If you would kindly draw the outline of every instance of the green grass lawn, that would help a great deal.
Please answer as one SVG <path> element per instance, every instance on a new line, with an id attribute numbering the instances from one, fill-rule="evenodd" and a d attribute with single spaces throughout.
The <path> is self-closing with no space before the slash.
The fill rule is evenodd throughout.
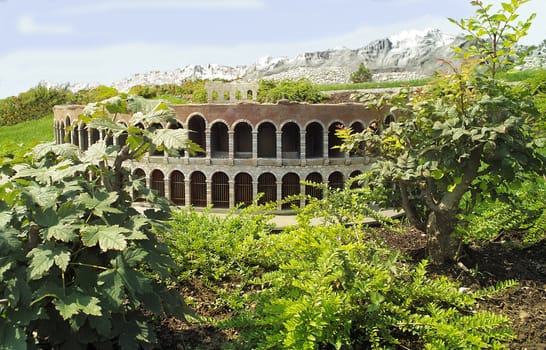
<path id="1" fill-rule="evenodd" d="M 24 122 L 11 126 L 4 126 L 0 127 L 0 155 L 20 150 L 29 148 L 40 142 L 49 141 L 54 141 L 53 115 L 49 115 L 40 119 Z"/>

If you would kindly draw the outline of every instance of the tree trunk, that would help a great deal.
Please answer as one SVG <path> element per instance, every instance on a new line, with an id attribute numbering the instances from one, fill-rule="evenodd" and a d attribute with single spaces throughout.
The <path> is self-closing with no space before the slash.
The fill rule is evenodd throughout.
<path id="1" fill-rule="evenodd" d="M 427 237 L 427 254 L 433 263 L 441 264 L 442 263 L 451 263 L 457 261 L 459 252 L 460 242 L 452 236 L 456 223 L 456 217 L 455 213 L 438 211 L 429 213 L 426 229 Z"/>

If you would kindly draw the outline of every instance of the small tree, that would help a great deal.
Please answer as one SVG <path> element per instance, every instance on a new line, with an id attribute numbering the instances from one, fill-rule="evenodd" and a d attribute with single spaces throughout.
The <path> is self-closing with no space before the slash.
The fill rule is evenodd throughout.
<path id="1" fill-rule="evenodd" d="M 89 343 L 100 349 L 125 349 L 152 348 L 156 340 L 151 318 L 165 314 L 183 318 L 190 312 L 176 289 L 169 288 L 166 282 L 170 279 L 169 269 L 174 266 L 165 245 L 156 238 L 154 231 L 165 224 L 164 220 L 170 217 L 170 210 L 167 202 L 142 185 L 142 180 L 131 176 L 124 163 L 129 160 L 137 160 L 156 149 L 194 148 L 183 130 L 140 128 L 133 126 L 138 123 L 149 125 L 173 120 L 174 111 L 161 101 L 150 102 L 140 98 L 118 98 L 87 105 L 81 117 L 89 127 L 102 130 L 107 134 L 126 134 L 127 142 L 122 145 L 108 145 L 102 141 L 91 146 L 84 152 L 72 144 L 39 144 L 24 163 L 11 159 L 0 159 L 0 242 L 0 348 L 19 349 L 32 348 L 88 349 Z M 141 214 L 133 207 L 131 197 L 135 191 L 145 197 L 151 207 Z M 133 113 L 130 126 L 119 124 L 115 121 L 119 113 Z"/>
<path id="2" fill-rule="evenodd" d="M 365 65 L 364 63 L 360 63 L 360 64 L 357 70 L 352 73 L 351 72 L 350 78 L 351 82 L 355 83 L 359 83 L 371 81 L 372 77 L 372 73 L 370 71 Z"/>
<path id="3" fill-rule="evenodd" d="M 402 92 L 393 102 L 392 112 L 399 118 L 379 133 L 364 132 L 351 135 L 349 130 L 341 130 L 338 135 L 345 139 L 344 150 L 352 150 L 354 145 L 363 144 L 363 149 L 379 157 L 374 167 L 376 185 L 383 185 L 389 204 L 402 207 L 413 224 L 427 232 L 429 254 L 435 262 L 444 262 L 457 259 L 459 242 L 452 234 L 457 223 L 457 216 L 461 211 L 460 205 L 464 196 L 470 196 L 469 206 L 481 200 L 487 195 L 495 198 L 503 194 L 503 188 L 522 180 L 525 174 L 545 172 L 545 158 L 535 151 L 541 144 L 533 138 L 529 125 L 539 115 L 527 90 L 517 89 L 495 78 L 500 64 L 509 65 L 514 54 L 513 46 L 527 31 L 533 16 L 525 21 L 514 24 L 517 9 L 528 0 L 514 0 L 502 4 L 502 9 L 491 15 L 491 5 L 484 6 L 481 1 L 471 1 L 472 5 L 477 7 L 478 18 L 456 22 L 472 36 L 479 45 L 467 52 L 460 52 L 465 60 L 460 67 L 449 65 L 451 72 L 437 77 L 430 85 L 414 93 Z"/>

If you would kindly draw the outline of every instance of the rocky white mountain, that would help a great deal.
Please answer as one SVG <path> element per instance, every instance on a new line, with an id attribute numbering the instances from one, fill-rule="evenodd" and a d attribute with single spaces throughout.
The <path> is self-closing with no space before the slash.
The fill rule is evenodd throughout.
<path id="1" fill-rule="evenodd" d="M 134 85 L 179 84 L 187 80 L 202 79 L 216 79 L 252 81 L 264 78 L 277 80 L 307 78 L 316 83 L 344 83 L 349 81 L 350 74 L 357 69 L 360 63 L 364 63 L 372 72 L 374 80 L 379 81 L 416 79 L 428 76 L 441 66 L 439 59 L 450 59 L 452 55 L 451 47 L 465 45 L 466 41 L 460 36 L 452 36 L 435 29 L 422 31 L 405 31 L 390 37 L 373 41 L 363 47 L 356 49 L 345 48 L 303 53 L 294 57 L 268 57 L 260 58 L 253 65 L 233 67 L 215 64 L 203 65 L 189 65 L 173 71 L 154 71 L 138 73 L 112 85 L 120 91 L 126 92 Z M 535 49 L 525 62 L 524 68 L 540 66 L 546 68 L 546 40 Z M 61 86 L 75 90 L 92 87 L 92 84 L 72 84 L 68 83 Z"/>

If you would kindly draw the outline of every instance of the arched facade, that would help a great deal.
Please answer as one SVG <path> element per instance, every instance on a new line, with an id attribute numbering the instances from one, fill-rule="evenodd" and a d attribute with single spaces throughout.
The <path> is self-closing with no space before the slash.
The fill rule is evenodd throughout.
<path id="1" fill-rule="evenodd" d="M 362 131 L 379 118 L 375 111 L 369 110 L 362 104 L 317 104 L 295 103 L 263 104 L 244 102 L 246 103 L 173 105 L 178 121 L 164 125 L 158 124 L 153 127 L 174 129 L 182 128 L 190 130 L 188 137 L 205 151 L 199 154 L 190 154 L 180 149 L 178 157 L 166 152 L 156 152 L 132 164 L 133 175 L 142 178 L 145 186 L 155 190 L 178 205 L 209 206 L 229 208 L 239 205 L 248 205 L 258 198 L 259 203 L 279 200 L 294 194 L 305 194 L 319 198 L 323 197 L 322 189 L 301 184 L 302 181 L 325 183 L 332 188 L 340 188 L 351 175 L 364 171 L 368 165 L 368 160 L 357 154 L 347 155 L 332 147 L 341 143 L 334 132 L 340 125 L 349 126 L 356 131 Z M 97 141 L 120 145 L 126 142 L 127 134 L 112 137 L 89 127 L 77 119 L 84 106 L 55 106 L 54 111 L 55 138 L 57 143 L 70 142 L 84 150 Z M 128 125 L 130 116 L 120 116 L 119 122 Z M 292 205 L 305 205 L 303 202 L 284 204 L 283 209 Z M 390 116 L 388 121 L 392 121 L 394 117 Z M 136 192 L 135 199 L 140 196 Z"/>

